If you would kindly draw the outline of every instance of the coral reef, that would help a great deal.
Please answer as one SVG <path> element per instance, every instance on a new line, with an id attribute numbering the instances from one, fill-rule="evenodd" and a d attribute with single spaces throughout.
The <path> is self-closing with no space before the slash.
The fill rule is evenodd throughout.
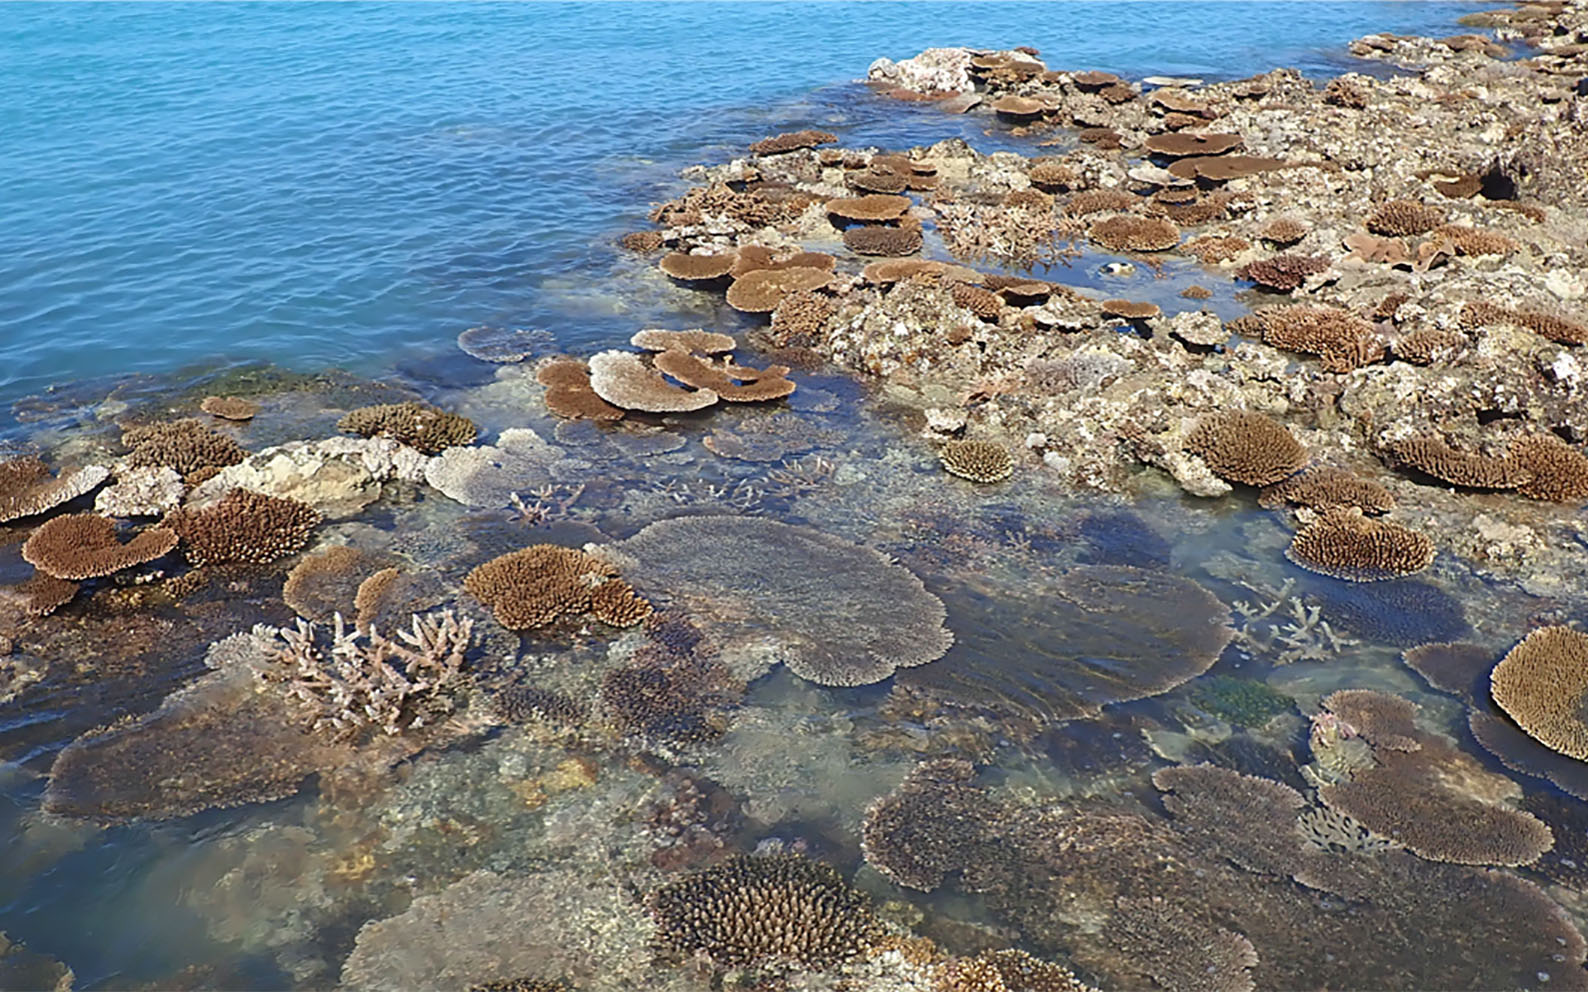
<path id="1" fill-rule="evenodd" d="M 649 603 L 635 595 L 630 585 L 617 577 L 618 571 L 611 562 L 577 549 L 541 544 L 494 558 L 470 571 L 463 582 L 467 591 L 492 608 L 496 621 L 509 629 L 522 630 L 547 626 L 566 615 L 588 615 L 614 626 L 633 626 L 650 613 Z"/>
<path id="2" fill-rule="evenodd" d="M 44 463 L 36 457 L 24 456 L 0 462 L 0 523 L 43 513 L 91 491 L 109 478 L 110 471 L 103 466 L 91 465 L 53 477 Z"/>
<path id="3" fill-rule="evenodd" d="M 177 546 L 177 532 L 159 527 L 143 530 L 124 543 L 119 540 L 113 520 L 93 513 L 60 515 L 48 520 L 29 537 L 22 547 L 22 558 L 48 576 L 75 581 L 108 575 L 161 557 Z"/>
<path id="4" fill-rule="evenodd" d="M 338 422 L 338 429 L 368 437 L 384 437 L 396 440 L 426 454 L 437 454 L 450 447 L 473 444 L 478 432 L 475 424 L 466 418 L 423 404 L 408 402 L 396 404 L 381 404 L 351 411 Z"/>
<path id="5" fill-rule="evenodd" d="M 818 130 L 809 129 L 792 132 L 783 133 L 757 141 L 748 148 L 753 155 L 774 155 L 807 148 L 813 148 L 819 145 L 836 141 L 836 135 Z"/>
<path id="6" fill-rule="evenodd" d="M 769 645 L 795 674 L 823 685 L 862 685 L 886 679 L 897 668 L 923 665 L 945 654 L 953 637 L 943 626 L 945 608 L 912 573 L 872 550 L 811 529 L 755 518 L 698 515 L 660 521 L 606 548 L 638 588 L 656 590 L 700 617 L 722 618 L 712 626 L 724 642 L 724 655 L 735 640 L 764 652 Z"/>
<path id="7" fill-rule="evenodd" d="M 1326 258 L 1288 254 L 1282 254 L 1261 260 L 1256 260 L 1240 267 L 1236 273 L 1239 278 L 1254 282 L 1265 288 L 1282 292 L 1289 292 L 1299 287 L 1307 277 L 1328 270 L 1330 263 Z"/>
<path id="8" fill-rule="evenodd" d="M 197 419 L 189 418 L 168 422 L 124 429 L 121 442 L 130 449 L 127 461 L 131 467 L 167 466 L 179 472 L 189 484 L 196 484 L 222 468 L 242 462 L 248 453 L 230 437 L 214 430 Z"/>
<path id="9" fill-rule="evenodd" d="M 211 565 L 235 562 L 267 563 L 302 549 L 322 517 L 313 508 L 294 499 L 269 496 L 243 489 L 233 489 L 219 503 L 201 509 L 179 508 L 166 517 L 165 526 L 179 535 L 184 556 L 194 565 Z"/>
<path id="10" fill-rule="evenodd" d="M 939 453 L 939 458 L 945 470 L 954 475 L 979 483 L 993 483 L 1009 478 L 1014 468 L 1014 460 L 1008 449 L 998 442 L 971 440 L 951 440 L 945 444 Z"/>
<path id="11" fill-rule="evenodd" d="M 1416 573 L 1431 564 L 1435 556 L 1433 541 L 1422 534 L 1391 522 L 1371 518 L 1352 508 L 1335 507 L 1323 510 L 1314 521 L 1297 533 L 1285 553 L 1291 561 L 1314 572 L 1356 582 L 1370 582 Z"/>
<path id="12" fill-rule="evenodd" d="M 1146 218 L 1127 215 L 1114 215 L 1094 223 L 1087 229 L 1087 234 L 1094 242 L 1111 251 L 1140 252 L 1165 251 L 1179 244 L 1180 230 L 1172 221 L 1156 218 Z"/>
<path id="13" fill-rule="evenodd" d="M 1279 482 L 1297 472 L 1305 462 L 1306 451 L 1283 425 L 1261 414 L 1245 411 L 1219 411 L 1202 416 L 1185 436 L 1185 448 L 1201 457 L 1220 478 L 1255 486 L 1266 486 Z"/>
<path id="14" fill-rule="evenodd" d="M 833 868 L 797 855 L 769 855 L 757 857 L 736 856 L 725 863 L 692 873 L 651 893 L 649 907 L 656 924 L 656 942 L 665 949 L 683 955 L 700 955 L 718 967 L 794 967 L 821 972 L 865 952 L 880 937 L 880 927 L 870 911 L 868 900 L 844 881 Z"/>

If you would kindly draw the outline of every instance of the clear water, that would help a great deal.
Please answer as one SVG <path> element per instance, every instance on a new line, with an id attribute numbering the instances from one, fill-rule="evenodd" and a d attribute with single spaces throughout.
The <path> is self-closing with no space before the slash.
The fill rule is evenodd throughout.
<path id="1" fill-rule="evenodd" d="M 626 339 L 637 315 L 601 286 L 614 264 L 613 235 L 638 226 L 682 165 L 719 158 L 772 131 L 813 124 L 836 131 L 847 144 L 907 145 L 967 132 L 965 120 L 878 100 L 853 82 L 879 54 L 902 59 L 932 44 L 1036 45 L 1053 66 L 1232 78 L 1288 63 L 1316 73 L 1351 65 L 1343 44 L 1368 31 L 1448 33 L 1471 2 L 1178 2 L 1162 3 L 594 4 L 17 5 L 0 18 L 0 167 L 0 405 L 64 380 L 134 371 L 163 372 L 198 361 L 265 359 L 305 369 L 335 364 L 370 371 L 449 352 L 457 332 L 478 324 L 547 327 L 572 349 Z"/>

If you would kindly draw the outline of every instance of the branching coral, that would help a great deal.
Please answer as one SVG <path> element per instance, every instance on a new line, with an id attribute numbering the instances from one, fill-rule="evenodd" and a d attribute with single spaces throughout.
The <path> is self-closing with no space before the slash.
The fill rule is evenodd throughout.
<path id="1" fill-rule="evenodd" d="M 1457 331 L 1431 327 L 1420 327 L 1393 342 L 1392 349 L 1396 358 L 1416 365 L 1427 366 L 1451 361 L 1467 348 L 1469 342 L 1464 334 Z"/>
<path id="2" fill-rule="evenodd" d="M 123 430 L 122 441 L 131 450 L 128 460 L 132 467 L 165 466 L 173 468 L 191 482 L 200 481 L 220 469 L 244 461 L 248 453 L 231 438 L 212 429 L 197 419 L 189 418 Z"/>
<path id="3" fill-rule="evenodd" d="M 1291 561 L 1314 572 L 1357 582 L 1375 581 L 1419 572 L 1433 562 L 1435 551 L 1434 543 L 1424 535 L 1396 524 L 1366 517 L 1354 509 L 1332 508 L 1325 510 L 1295 536 L 1286 552 Z"/>
<path id="4" fill-rule="evenodd" d="M 158 527 L 143 531 L 124 544 L 119 540 L 114 522 L 106 517 L 88 513 L 59 516 L 48 521 L 30 536 L 23 546 L 22 557 L 41 571 L 57 578 L 75 581 L 107 575 L 161 557 L 177 544 L 177 534 L 172 530 Z"/>
<path id="5" fill-rule="evenodd" d="M 1088 229 L 1088 236 L 1095 242 L 1111 251 L 1149 252 L 1167 250 L 1179 244 L 1180 230 L 1173 222 L 1158 218 L 1147 218 L 1124 215 L 1115 215 L 1093 223 Z"/>
<path id="6" fill-rule="evenodd" d="M 1232 260 L 1252 247 L 1251 243 L 1244 238 L 1234 235 L 1205 235 L 1185 243 L 1181 248 L 1186 252 L 1193 255 L 1204 264 L 1216 264 Z"/>
<path id="7" fill-rule="evenodd" d="M 809 970 L 827 970 L 866 951 L 882 934 L 864 895 L 851 887 L 829 866 L 794 855 L 773 855 L 758 857 L 735 857 L 720 865 L 697 871 L 653 892 L 648 903 L 656 924 L 658 945 L 683 955 L 700 955 L 719 968 L 794 966 Z"/>
<path id="8" fill-rule="evenodd" d="M 275 630 L 267 649 L 267 664 L 255 672 L 263 682 L 278 686 L 300 707 L 310 728 L 340 741 L 357 741 L 378 733 L 395 735 L 431 724 L 453 709 L 452 695 L 465 680 L 464 667 L 473 640 L 472 621 L 449 610 L 423 617 L 414 615 L 410 630 L 400 630 L 396 641 L 370 630 L 366 636 L 345 627 L 341 615 L 336 614 L 329 644 L 324 644 L 314 625 L 299 618 L 294 627 Z"/>
<path id="9" fill-rule="evenodd" d="M 1383 359 L 1386 347 L 1368 322 L 1345 310 L 1326 306 L 1297 305 L 1265 308 L 1253 313 L 1252 318 L 1260 329 L 1264 343 L 1289 350 L 1318 355 L 1325 371 L 1345 373 Z"/>
<path id="10" fill-rule="evenodd" d="M 772 312 L 769 336 L 776 347 L 811 346 L 822 339 L 827 323 L 836 312 L 832 303 L 825 297 L 813 291 L 803 290 L 785 294 Z"/>
<path id="11" fill-rule="evenodd" d="M 184 554 L 195 566 L 236 562 L 267 563 L 303 548 L 321 517 L 311 506 L 290 498 L 268 496 L 248 490 L 234 488 L 219 503 L 201 509 L 181 508 L 168 515 L 164 524 L 180 536 Z"/>
<path id="12" fill-rule="evenodd" d="M 632 626 L 650 613 L 649 604 L 635 596 L 628 584 L 617 578 L 617 569 L 609 562 L 576 549 L 544 544 L 500 556 L 473 569 L 465 578 L 465 587 L 472 595 L 493 608 L 496 620 L 508 629 L 521 630 L 546 626 L 566 615 L 592 614 L 597 619 L 615 626 Z"/>
<path id="13" fill-rule="evenodd" d="M 980 483 L 998 482 L 1008 478 L 1013 472 L 1014 460 L 1007 447 L 997 442 L 974 440 L 953 440 L 946 443 L 938 454 L 945 470 L 954 475 Z"/>
<path id="14" fill-rule="evenodd" d="M 381 404 L 351 411 L 338 421 L 338 429 L 368 437 L 389 437 L 426 454 L 436 454 L 449 447 L 472 444 L 477 435 L 477 426 L 468 419 L 424 404 L 406 402 L 397 404 Z"/>
<path id="15" fill-rule="evenodd" d="M 42 513 L 91 491 L 109 477 L 109 469 L 94 464 L 52 478 L 46 465 L 36 457 L 24 456 L 0 462 L 0 523 Z"/>
<path id="16" fill-rule="evenodd" d="M 876 256 L 906 256 L 918 252 L 922 246 L 922 235 L 916 228 L 892 227 L 881 225 L 866 225 L 849 229 L 844 232 L 843 239 L 845 246 L 858 254 Z"/>
<path id="17" fill-rule="evenodd" d="M 1282 292 L 1289 292 L 1299 287 L 1307 277 L 1328 270 L 1330 261 L 1324 257 L 1283 254 L 1266 259 L 1253 261 L 1237 269 L 1236 274 L 1239 278 L 1254 282 L 1263 287 Z"/>
<path id="18" fill-rule="evenodd" d="M 1095 213 L 1125 211 L 1140 205 L 1141 198 L 1127 191 L 1113 188 L 1094 189 L 1075 194 L 1065 205 L 1064 212 L 1071 216 L 1079 217 Z"/>
<path id="19" fill-rule="evenodd" d="M 1227 480 L 1255 486 L 1264 486 L 1278 482 L 1297 472 L 1305 462 L 1306 451 L 1283 425 L 1261 414 L 1247 411 L 1218 411 L 1203 415 L 1185 436 L 1185 448 L 1201 457 L 1216 474 Z"/>
<path id="20" fill-rule="evenodd" d="M 1367 229 L 1376 234 L 1393 237 L 1400 237 L 1427 233 L 1444 222 L 1445 212 L 1439 208 L 1411 200 L 1393 200 L 1377 205 L 1366 220 Z"/>
<path id="21" fill-rule="evenodd" d="M 1293 244 L 1303 239 L 1309 230 L 1305 224 L 1295 218 L 1287 216 L 1278 216 L 1270 219 L 1259 228 L 1257 234 L 1261 239 L 1285 246 Z"/>

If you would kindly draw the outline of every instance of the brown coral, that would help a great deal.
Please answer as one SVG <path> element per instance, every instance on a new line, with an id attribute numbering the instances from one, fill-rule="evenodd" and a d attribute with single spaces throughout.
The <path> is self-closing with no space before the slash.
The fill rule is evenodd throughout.
<path id="1" fill-rule="evenodd" d="M 982 819 L 992 812 L 984 792 L 973 785 L 975 768 L 961 759 L 921 762 L 895 791 L 875 801 L 865 813 L 861 834 L 861 849 L 868 864 L 899 885 L 928 893 L 938 887 L 949 873 L 973 862 L 986 832 Z"/>
<path id="2" fill-rule="evenodd" d="M 735 340 L 729 335 L 697 329 L 677 331 L 651 328 L 638 331 L 630 339 L 630 345 L 650 351 L 661 352 L 671 350 L 678 350 L 709 355 L 732 351 L 736 346 Z"/>
<path id="3" fill-rule="evenodd" d="M 1444 222 L 1445 214 L 1443 210 L 1417 201 L 1401 199 L 1380 203 L 1369 215 L 1365 223 L 1368 230 L 1375 234 L 1393 237 L 1401 237 L 1427 233 Z"/>
<path id="4" fill-rule="evenodd" d="M 1216 264 L 1231 260 L 1252 247 L 1251 243 L 1244 238 L 1234 235 L 1206 235 L 1187 242 L 1182 246 L 1184 251 L 1194 256 L 1204 264 Z"/>
<path id="5" fill-rule="evenodd" d="M 619 245 L 627 250 L 639 253 L 649 253 L 660 249 L 665 242 L 663 234 L 657 231 L 639 231 L 626 234 L 619 238 Z"/>
<path id="6" fill-rule="evenodd" d="M 195 566 L 234 562 L 267 563 L 303 548 L 320 519 L 319 513 L 306 504 L 290 498 L 269 496 L 243 489 L 233 489 L 218 503 L 202 509 L 180 508 L 167 516 L 165 524 L 180 536 L 184 554 Z"/>
<path id="7" fill-rule="evenodd" d="M 1078 193 L 1069 200 L 1065 207 L 1065 213 L 1071 216 L 1084 216 L 1094 213 L 1129 210 L 1141 203 L 1141 198 L 1125 190 L 1105 188 Z"/>
<path id="8" fill-rule="evenodd" d="M 625 415 L 623 410 L 606 402 L 592 389 L 589 369 L 584 363 L 575 359 L 563 359 L 547 363 L 537 370 L 536 381 L 547 387 L 545 399 L 548 409 L 555 415 L 568 418 L 607 421 L 622 419 Z"/>
<path id="9" fill-rule="evenodd" d="M 913 254 L 922 248 L 922 234 L 914 228 L 868 225 L 848 229 L 844 232 L 843 241 L 846 247 L 858 254 L 877 256 L 903 256 Z"/>
<path id="10" fill-rule="evenodd" d="M 761 313 L 773 311 L 784 297 L 793 292 L 816 290 L 826 285 L 832 277 L 827 269 L 811 267 L 792 267 L 784 269 L 754 271 L 734 281 L 727 291 L 726 298 L 729 305 L 742 312 Z"/>
<path id="11" fill-rule="evenodd" d="M 1180 230 L 1174 223 L 1163 219 L 1116 215 L 1093 223 L 1088 230 L 1089 237 L 1095 242 L 1112 251 L 1132 251 L 1143 252 L 1167 250 L 1179 243 Z"/>
<path id="12" fill-rule="evenodd" d="M 1133 321 L 1138 321 L 1154 318 L 1161 315 L 1161 308 L 1156 304 L 1149 302 L 1138 302 L 1119 299 L 1109 299 L 1102 302 L 1101 309 L 1104 314 L 1118 317 Z"/>
<path id="13" fill-rule="evenodd" d="M 736 256 L 731 252 L 715 254 L 693 254 L 673 251 L 658 261 L 658 268 L 671 278 L 686 282 L 706 282 L 726 277 L 734 265 Z"/>
<path id="14" fill-rule="evenodd" d="M 1588 457 L 1551 434 L 1537 434 L 1515 438 L 1508 448 L 1508 455 L 1528 477 L 1516 487 L 1521 494 L 1530 498 L 1555 502 L 1574 503 L 1588 499 Z"/>
<path id="15" fill-rule="evenodd" d="M 1062 162 L 1049 160 L 1033 162 L 1028 171 L 1028 179 L 1034 186 L 1048 190 L 1069 188 L 1077 185 L 1081 179 L 1074 170 Z"/>
<path id="16" fill-rule="evenodd" d="M 1201 457 L 1219 478 L 1254 486 L 1270 485 L 1288 477 L 1300 469 L 1306 458 L 1305 449 L 1283 425 L 1261 414 L 1248 411 L 1219 411 L 1203 415 L 1185 436 L 1185 448 Z"/>
<path id="17" fill-rule="evenodd" d="M 44 573 L 58 578 L 76 581 L 110 574 L 163 556 L 176 545 L 178 535 L 171 530 L 158 527 L 143 531 L 124 544 L 119 541 L 114 521 L 96 514 L 84 513 L 56 517 L 46 522 L 27 539 L 22 548 L 22 558 Z"/>
<path id="18" fill-rule="evenodd" d="M 507 629 L 521 630 L 547 626 L 563 616 L 594 613 L 597 606 L 612 625 L 630 625 L 644 619 L 650 610 L 643 600 L 630 600 L 633 591 L 617 577 L 617 570 L 608 562 L 577 549 L 541 544 L 500 556 L 474 568 L 465 578 L 465 588 L 480 601 L 493 608 L 495 619 Z"/>
<path id="19" fill-rule="evenodd" d="M 1308 227 L 1297 219 L 1286 216 L 1279 216 L 1270 219 L 1262 225 L 1257 232 L 1259 238 L 1284 246 L 1292 245 L 1305 237 L 1308 232 Z"/>
<path id="20" fill-rule="evenodd" d="M 52 478 L 47 467 L 38 457 L 24 456 L 0 462 L 0 523 L 42 513 L 87 493 L 105 481 L 110 472 L 102 466 L 87 466 Z"/>
<path id="21" fill-rule="evenodd" d="M 1297 533 L 1286 552 L 1291 561 L 1311 571 L 1355 582 L 1375 581 L 1416 573 L 1431 564 L 1435 556 L 1435 546 L 1428 537 L 1397 524 L 1369 518 L 1354 509 L 1332 508 L 1323 511 L 1316 520 Z"/>
<path id="22" fill-rule="evenodd" d="M 866 222 L 879 222 L 895 220 L 905 214 L 912 202 L 905 196 L 882 194 L 871 194 L 853 198 L 837 198 L 827 201 L 826 208 L 828 213 L 844 219 Z"/>
<path id="23" fill-rule="evenodd" d="M 1376 482 L 1360 478 L 1347 470 L 1326 466 L 1318 466 L 1263 489 L 1259 498 L 1261 504 L 1270 508 L 1288 504 L 1319 510 L 1331 507 L 1354 507 L 1371 514 L 1384 514 L 1395 507 L 1395 498 L 1385 487 Z"/>
<path id="24" fill-rule="evenodd" d="M 653 361 L 657 369 L 690 387 L 715 392 L 721 399 L 731 402 L 753 402 L 783 398 L 793 393 L 796 387 L 786 376 L 790 370 L 787 366 L 773 365 L 763 370 L 739 366 L 729 358 L 719 363 L 705 360 L 683 351 L 669 350 L 658 354 Z"/>
<path id="25" fill-rule="evenodd" d="M 990 107 L 998 114 L 1018 119 L 1029 119 L 1043 114 L 1048 108 L 1042 101 L 1013 94 L 1006 94 L 993 102 Z"/>
<path id="26" fill-rule="evenodd" d="M 882 934 L 865 897 L 847 884 L 832 867 L 793 854 L 756 857 L 740 856 L 667 884 L 650 895 L 649 907 L 657 926 L 656 941 L 663 948 L 684 955 L 699 955 L 720 968 L 752 966 L 793 966 L 816 971 L 826 970 L 866 951 Z"/>
<path id="27" fill-rule="evenodd" d="M 1527 474 L 1517 462 L 1509 457 L 1498 457 L 1455 449 L 1440 438 L 1432 435 L 1419 435 L 1388 444 L 1387 450 L 1393 459 L 1402 465 L 1456 486 L 1477 489 L 1514 489 L 1526 479 Z"/>
<path id="28" fill-rule="evenodd" d="M 770 338 L 776 347 L 812 346 L 822 337 L 827 322 L 835 312 L 835 308 L 827 298 L 813 291 L 805 290 L 786 294 L 773 310 L 770 326 Z"/>
<path id="29" fill-rule="evenodd" d="M 655 412 L 686 412 L 705 408 L 716 403 L 719 398 L 712 390 L 689 391 L 672 385 L 656 370 L 645 365 L 639 356 L 630 352 L 611 350 L 595 354 L 589 359 L 590 384 L 593 391 L 604 401 L 622 409 Z"/>
<path id="30" fill-rule="evenodd" d="M 348 546 L 337 545 L 303 558 L 290 570 L 282 587 L 282 599 L 299 616 L 313 623 L 329 623 L 338 613 L 351 618 L 355 615 L 358 592 L 364 581 L 384 563 L 384 559 Z"/>
<path id="31" fill-rule="evenodd" d="M 996 320 L 1004 307 L 1004 301 L 995 293 L 983 288 L 955 282 L 950 289 L 951 295 L 956 305 L 966 308 L 983 320 Z"/>
<path id="32" fill-rule="evenodd" d="M 954 475 L 980 483 L 991 483 L 1007 479 L 1013 473 L 1014 463 L 1012 455 L 1005 446 L 996 442 L 977 440 L 954 440 L 946 443 L 939 453 L 939 458 L 945 470 Z"/>
<path id="33" fill-rule="evenodd" d="M 197 419 L 187 418 L 179 420 L 123 430 L 122 443 L 131 449 L 129 464 L 134 467 L 155 466 L 168 466 L 190 479 L 197 473 L 222 468 L 242 462 L 248 453 L 231 438 L 212 429 Z"/>
<path id="34" fill-rule="evenodd" d="M 406 402 L 397 404 L 382 404 L 352 410 L 338 421 L 338 429 L 368 437 L 389 437 L 426 454 L 437 454 L 449 447 L 472 444 L 477 435 L 477 426 L 467 418 L 416 402 Z"/>
<path id="35" fill-rule="evenodd" d="M 852 188 L 867 193 L 894 194 L 902 193 L 910 188 L 910 180 L 905 176 L 889 171 L 866 170 L 845 176 L 845 183 Z"/>
<path id="36" fill-rule="evenodd" d="M 1243 139 L 1237 134 L 1205 133 L 1179 131 L 1171 133 L 1153 135 L 1146 139 L 1145 148 L 1153 154 L 1167 158 L 1181 158 L 1189 156 L 1217 156 L 1233 150 L 1243 145 Z"/>
<path id="37" fill-rule="evenodd" d="M 1458 331 L 1432 327 L 1420 327 L 1394 341 L 1392 347 L 1395 357 L 1412 364 L 1426 366 L 1450 361 L 1468 346 L 1468 339 Z"/>
<path id="38" fill-rule="evenodd" d="M 1289 292 L 1299 287 L 1307 277 L 1327 270 L 1331 263 L 1326 257 L 1283 254 L 1251 262 L 1236 270 L 1237 277 L 1254 282 L 1263 287 L 1282 292 Z"/>
<path id="39" fill-rule="evenodd" d="M 200 408 L 203 412 L 223 419 L 235 421 L 246 421 L 256 416 L 259 408 L 257 403 L 238 397 L 207 396 L 201 401 Z"/>
<path id="40" fill-rule="evenodd" d="M 1281 159 L 1242 155 L 1186 157 L 1173 162 L 1168 168 L 1171 175 L 1183 179 L 1203 179 L 1213 182 L 1222 182 L 1287 168 L 1290 164 Z"/>
<path id="41" fill-rule="evenodd" d="M 0 590 L 0 597 L 13 598 L 18 601 L 25 615 L 35 617 L 47 616 L 74 598 L 79 588 L 77 583 L 50 575 L 42 571 L 36 571 L 33 575 L 15 587 Z"/>
<path id="42" fill-rule="evenodd" d="M 1260 329 L 1265 343 L 1284 349 L 1318 355 L 1325 371 L 1344 373 L 1379 360 L 1384 356 L 1385 347 L 1368 322 L 1345 310 L 1326 306 L 1288 306 L 1262 309 L 1253 315 Z"/>
<path id="43" fill-rule="evenodd" d="M 755 155 L 772 155 L 816 146 L 837 141 L 837 135 L 828 132 L 810 129 L 784 133 L 762 139 L 749 146 L 749 151 Z"/>
<path id="44" fill-rule="evenodd" d="M 1583 698 L 1588 689 L 1588 634 L 1559 625 L 1536 629 L 1509 651 L 1491 671 L 1490 686 L 1494 702 L 1530 736 L 1554 751 L 1588 762 L 1588 728 L 1583 719 Z"/>
<path id="45" fill-rule="evenodd" d="M 734 263 L 729 273 L 735 279 L 754 271 L 763 269 L 804 268 L 820 268 L 831 271 L 835 268 L 836 260 L 833 256 L 825 253 L 804 251 L 776 253 L 769 247 L 752 244 L 741 246 L 736 253 Z"/>

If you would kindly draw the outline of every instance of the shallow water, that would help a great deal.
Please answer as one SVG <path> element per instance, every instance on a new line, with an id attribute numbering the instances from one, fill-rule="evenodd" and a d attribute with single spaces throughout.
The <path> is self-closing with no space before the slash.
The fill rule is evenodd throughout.
<path id="1" fill-rule="evenodd" d="M 484 367 L 455 351 L 456 332 L 476 324 L 549 328 L 559 347 L 581 352 L 622 342 L 641 323 L 743 328 L 714 295 L 677 288 L 611 248 L 690 163 L 721 160 L 763 134 L 809 124 L 837 131 L 845 144 L 912 145 L 960 135 L 986 151 L 1008 140 L 927 108 L 884 103 L 850 82 L 876 54 L 904 57 L 931 43 L 1036 44 L 1053 64 L 1231 78 L 1289 62 L 1318 73 L 1351 66 L 1339 46 L 1367 30 L 1446 33 L 1474 3 L 1188 3 L 1042 5 L 626 5 L 16 8 L 7 22 L 0 74 L 14 180 L 0 246 L 0 325 L 7 354 L 0 404 L 24 398 L 8 433 L 64 444 L 124 409 L 214 382 L 198 362 L 389 373 L 480 422 L 486 437 L 527 424 L 586 464 L 590 480 L 543 524 L 398 487 L 355 522 L 327 527 L 356 546 L 391 551 L 449 576 L 531 541 L 622 540 L 652 520 L 693 513 L 753 513 L 812 527 L 892 554 L 944 600 L 958 642 L 946 658 L 876 687 L 822 688 L 778 669 L 751 684 L 721 742 L 680 759 L 740 799 L 739 820 L 722 832 L 743 848 L 785 841 L 854 870 L 859 816 L 924 757 L 979 752 L 1005 786 L 1042 799 L 1151 794 L 1143 773 L 1166 761 L 1209 761 L 1282 778 L 1319 698 L 1338 686 L 1393 688 L 1456 728 L 1462 712 L 1397 662 L 1407 644 L 1466 636 L 1486 644 L 1523 625 L 1530 604 L 1476 589 L 1470 572 L 1447 558 L 1419 579 L 1362 590 L 1300 572 L 1279 553 L 1289 535 L 1253 504 L 1232 498 L 1210 507 L 1169 497 L 1124 507 L 1021 476 L 995 494 L 943 477 L 929 448 L 849 379 L 806 374 L 789 406 L 804 442 L 770 463 L 720 458 L 703 445 L 712 432 L 766 429 L 768 412 L 727 408 L 638 431 L 555 424 L 520 370 Z M 131 647 L 124 678 L 64 678 L 0 714 L 0 932 L 72 965 L 80 987 L 322 987 L 332 983 L 360 928 L 473 871 L 575 871 L 590 879 L 654 857 L 645 820 L 677 786 L 609 749 L 571 772 L 565 750 L 516 726 L 416 761 L 357 801 L 312 786 L 296 797 L 162 823 L 101 829 L 41 817 L 42 772 L 71 738 L 124 711 L 145 712 L 198 672 L 211 631 L 286 619 L 265 605 L 271 572 L 253 589 L 215 592 L 192 624 Z M 242 372 L 279 386 L 257 423 L 238 429 L 248 447 L 330 433 L 340 411 L 384 397 L 360 381 Z M 548 643 L 504 643 L 519 677 L 571 693 L 592 693 L 615 662 L 601 639 Z M 1163 617 L 1162 599 L 1124 597 L 1127 577 L 1143 573 L 1195 581 L 1233 615 L 1231 644 L 1209 651 L 1197 615 Z M 861 869 L 861 885 L 935 914 L 920 927 L 951 946 L 994 921 L 960 895 L 908 893 Z M 1108 706 L 1099 718 L 1046 724 L 1139 692 L 1118 689 L 1139 666 L 1178 659 L 1209 674 L 1154 698 Z M 1050 590 L 1061 575 L 1103 584 L 1131 606 L 1119 617 L 1073 605 L 1057 626 Z M 1088 255 L 1061 279 L 1079 285 L 1110 285 Z M 0 548 L 0 582 L 26 574 L 14 545 Z M 1172 266 L 1155 288 L 1174 292 L 1198 273 Z M 111 619 L 74 606 L 85 630 Z M 106 384 L 132 371 L 108 405 Z"/>

